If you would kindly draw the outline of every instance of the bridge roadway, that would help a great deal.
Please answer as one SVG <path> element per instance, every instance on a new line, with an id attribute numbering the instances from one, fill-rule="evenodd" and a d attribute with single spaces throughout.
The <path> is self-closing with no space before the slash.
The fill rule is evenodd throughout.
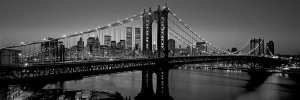
<path id="1" fill-rule="evenodd" d="M 160 58 L 126 59 L 113 59 L 98 61 L 91 61 L 69 62 L 63 62 L 57 63 L 59 62 L 48 64 L 35 64 L 29 67 L 4 67 L 0 68 L 0 80 L 4 81 L 5 80 L 19 80 L 50 77 L 61 76 L 68 75 L 66 76 L 83 75 L 106 74 L 120 72 L 138 70 L 156 68 L 164 68 L 169 69 L 173 67 L 173 65 L 187 64 L 200 63 L 214 62 L 219 61 L 240 61 L 253 62 L 265 65 L 273 66 L 269 64 L 278 64 L 282 63 L 282 60 L 265 57 L 257 56 L 190 56 L 188 57 L 178 57 Z"/>

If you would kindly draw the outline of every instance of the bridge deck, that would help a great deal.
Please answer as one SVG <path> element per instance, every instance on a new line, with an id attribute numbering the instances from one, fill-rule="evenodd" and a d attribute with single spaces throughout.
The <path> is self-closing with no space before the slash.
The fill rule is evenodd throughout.
<path id="1" fill-rule="evenodd" d="M 149 68 L 162 67 L 166 67 L 170 68 L 174 65 L 187 64 L 200 63 L 204 63 L 220 61 L 234 61 L 234 60 L 263 63 L 271 63 L 273 64 L 282 62 L 280 59 L 274 59 L 266 57 L 254 56 L 192 56 L 188 57 L 170 57 L 166 59 L 164 58 L 159 58 L 137 59 L 114 59 L 94 61 L 90 61 L 68 62 L 58 62 L 46 64 L 35 64 L 29 67 L 0 67 L 0 80 L 7 80 L 22 79 L 42 77 L 60 75 L 66 75 L 70 74 L 75 75 L 81 73 L 102 73 L 100 72 L 110 73 L 126 71 L 135 70 L 140 70 Z M 168 65 L 161 65 L 157 62 L 164 62 L 164 64 L 170 64 Z"/>

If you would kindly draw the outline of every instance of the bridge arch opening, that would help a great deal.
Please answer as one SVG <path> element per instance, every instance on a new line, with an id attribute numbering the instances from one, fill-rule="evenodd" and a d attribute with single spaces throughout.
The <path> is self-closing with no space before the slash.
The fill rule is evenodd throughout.
<path id="1" fill-rule="evenodd" d="M 157 87 L 157 77 L 156 73 L 153 73 L 152 76 L 152 80 L 153 84 L 152 82 L 153 86 L 153 90 L 155 94 L 156 93 Z"/>

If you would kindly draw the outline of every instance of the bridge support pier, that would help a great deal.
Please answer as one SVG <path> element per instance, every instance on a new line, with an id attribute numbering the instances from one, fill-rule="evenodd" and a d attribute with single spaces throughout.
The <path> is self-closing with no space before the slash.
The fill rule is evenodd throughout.
<path id="1" fill-rule="evenodd" d="M 152 82 L 153 84 L 152 78 L 153 70 L 147 69 L 143 70 L 142 71 L 142 82 L 141 91 L 135 99 L 138 100 L 142 100 L 156 96 L 155 95 L 153 90 L 153 86 Z"/>
<path id="2" fill-rule="evenodd" d="M 140 93 L 135 98 L 135 100 L 151 100 L 155 99 L 168 100 L 173 100 L 169 93 L 168 81 L 170 65 L 169 66 L 167 60 L 161 60 L 161 59 L 156 62 L 156 67 L 152 69 L 148 69 L 142 70 L 142 88 Z M 153 92 L 153 83 L 152 85 L 153 80 L 152 75 L 155 73 L 157 77 L 157 82 L 156 93 Z"/>
<path id="3" fill-rule="evenodd" d="M 174 99 L 170 96 L 169 92 L 168 81 L 168 77 L 169 71 L 170 70 L 166 69 L 159 68 L 156 73 L 157 75 L 157 86 L 156 93 L 156 97 L 163 100 L 172 100 Z"/>

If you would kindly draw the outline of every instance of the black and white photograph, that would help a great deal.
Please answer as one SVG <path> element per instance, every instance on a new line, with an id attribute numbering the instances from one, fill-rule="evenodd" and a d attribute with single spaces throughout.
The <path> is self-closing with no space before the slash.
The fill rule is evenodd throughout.
<path id="1" fill-rule="evenodd" d="M 0 0 L 0 100 L 300 100 L 300 0 L 295 0 Z"/>

